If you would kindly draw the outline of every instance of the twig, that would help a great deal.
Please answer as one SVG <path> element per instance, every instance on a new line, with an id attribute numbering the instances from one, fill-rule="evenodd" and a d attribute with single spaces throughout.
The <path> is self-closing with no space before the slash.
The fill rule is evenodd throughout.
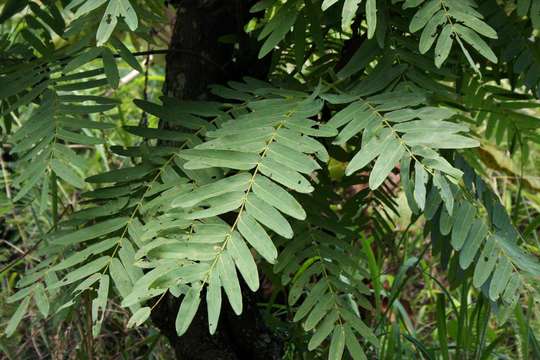
<path id="1" fill-rule="evenodd" d="M 22 249 L 8 241 L 9 240 L 4 239 L 0 239 L 0 242 L 2 242 L 6 244 L 17 251 L 18 252 L 22 254 L 26 254 L 25 253 Z M 33 257 L 29 257 L 33 260 L 37 261 L 39 259 L 37 259 Z"/>
<path id="2" fill-rule="evenodd" d="M 161 49 L 146 51 L 132 52 L 132 56 L 139 56 L 158 55 L 162 54 L 166 55 L 170 53 L 179 53 L 198 57 L 208 63 L 216 67 L 225 73 L 225 70 L 222 66 L 203 54 L 189 49 L 182 49 L 173 48 L 169 49 Z M 20 61 L 30 62 L 39 58 L 35 57 L 29 59 L 19 58 L 5 58 L 1 60 L 8 60 L 16 62 L 22 62 Z M 66 61 L 70 59 L 70 56 L 65 58 L 59 59 L 59 61 Z M 116 58 L 121 58 L 121 54 L 112 54 Z M 102 56 L 101 54 L 96 58 L 101 58 Z"/>
<path id="3" fill-rule="evenodd" d="M 3 159 L 3 152 L 1 148 L 0 151 L 0 164 L 4 180 L 4 184 L 7 198 L 11 201 L 12 197 L 11 188 L 9 182 L 9 178 L 7 170 L 5 163 Z"/>

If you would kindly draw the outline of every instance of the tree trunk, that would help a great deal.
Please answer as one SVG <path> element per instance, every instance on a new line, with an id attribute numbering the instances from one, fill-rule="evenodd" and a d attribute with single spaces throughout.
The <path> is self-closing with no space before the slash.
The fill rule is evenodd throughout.
<path id="1" fill-rule="evenodd" d="M 230 80 L 241 80 L 242 76 L 266 77 L 269 65 L 267 58 L 260 62 L 257 58 L 257 49 L 242 30 L 250 1 L 242 0 L 182 0 L 172 2 L 177 10 L 176 22 L 166 62 L 166 78 L 164 94 L 182 100 L 207 99 L 211 98 L 208 88 L 209 84 L 224 83 Z M 204 293 L 198 311 L 186 334 L 178 338 L 175 329 L 175 320 L 179 305 L 179 300 L 168 294 L 152 312 L 152 321 L 168 339 L 178 359 L 187 360 L 234 360 L 238 359 L 263 360 L 281 359 L 282 351 L 282 342 L 266 326 L 256 304 L 260 295 L 252 293 L 243 285 L 243 314 L 237 317 L 225 299 L 223 303 L 219 325 L 214 336 L 209 335 L 205 298 Z M 233 34 L 241 46 L 235 49 L 232 44 L 224 44 L 219 42 L 220 37 Z M 161 124 L 165 127 L 173 127 L 169 124 Z"/>

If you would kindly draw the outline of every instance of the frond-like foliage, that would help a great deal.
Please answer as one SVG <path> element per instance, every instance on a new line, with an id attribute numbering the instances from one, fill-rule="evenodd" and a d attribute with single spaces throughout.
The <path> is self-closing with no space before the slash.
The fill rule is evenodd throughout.
<path id="1" fill-rule="evenodd" d="M 91 129 L 109 129 L 115 126 L 110 123 L 93 121 L 88 119 L 88 115 L 94 113 L 100 113 L 114 108 L 117 103 L 113 100 L 102 97 L 81 96 L 73 95 L 59 95 L 53 91 L 47 89 L 42 96 L 40 105 L 12 138 L 14 145 L 11 152 L 19 156 L 19 165 L 26 170 L 16 179 L 15 184 L 22 186 L 13 201 L 16 201 L 24 196 L 36 185 L 41 185 L 42 192 L 47 193 L 49 185 L 49 174 L 53 174 L 76 188 L 85 188 L 85 183 L 81 174 L 85 160 L 69 148 L 69 144 L 77 144 L 91 146 L 104 143 L 98 136 L 89 136 Z"/>
<path id="2" fill-rule="evenodd" d="M 450 272 L 459 273 L 458 266 L 473 278 L 473 285 L 478 288 L 492 301 L 502 305 L 513 306 L 517 300 L 520 288 L 529 282 L 526 278 L 536 279 L 540 274 L 540 268 L 536 260 L 519 247 L 520 237 L 499 200 L 489 187 L 462 158 L 458 158 L 456 164 L 464 173 L 464 187 L 455 191 L 453 197 L 456 201 L 454 213 L 443 205 L 435 181 L 428 196 L 431 204 L 426 217 L 432 221 L 431 227 L 434 252 L 440 254 L 445 264 L 451 261 Z M 452 249 L 457 252 L 451 256 Z"/>
<path id="3" fill-rule="evenodd" d="M 435 44 L 435 63 L 439 68 L 449 56 L 454 40 L 458 44 L 472 67 L 476 70 L 476 65 L 464 43 L 466 43 L 492 63 L 497 63 L 497 57 L 481 36 L 497 40 L 497 32 L 483 20 L 483 15 L 476 10 L 477 4 L 473 1 L 446 0 L 442 1 L 437 0 L 425 1 L 406 1 L 403 8 L 414 7 L 422 4 L 411 20 L 409 30 L 413 33 L 423 29 L 419 42 L 419 49 L 421 53 L 425 53 Z M 440 33 L 437 31 L 441 28 Z"/>
<path id="4" fill-rule="evenodd" d="M 0 25 L 9 24 L 11 33 L 0 36 L 1 178 L 0 215 L 8 214 L 18 226 L 17 212 L 31 212 L 34 230 L 30 237 L 40 263 L 33 263 L 15 283 L 16 291 L 6 300 L 15 310 L 4 331 L 8 337 L 34 308 L 46 319 L 54 315 L 65 315 L 89 296 L 93 337 L 100 333 L 110 298 L 131 312 L 128 327 L 142 325 L 165 295 L 179 298 L 175 327 L 180 336 L 187 332 L 204 298 L 210 334 L 216 333 L 224 300 L 237 315 L 243 311 L 243 285 L 256 292 L 267 279 L 281 278 L 274 286 L 285 291 L 282 305 L 310 337 L 302 346 L 333 359 L 389 358 L 386 350 L 400 341 L 400 321 L 389 320 L 407 271 L 425 263 L 447 271 L 450 289 L 436 281 L 447 296 L 460 284 L 464 288 L 460 306 L 468 317 L 468 283 L 483 297 L 473 314 L 480 323 L 485 302 L 491 311 L 503 320 L 511 314 L 522 292 L 532 292 L 540 274 L 538 260 L 528 252 L 527 234 L 533 233 L 536 225 L 520 221 L 525 162 L 538 142 L 538 34 L 540 1 L 407 0 L 403 1 L 351 0 L 262 0 L 249 9 L 254 14 L 240 40 L 226 35 L 219 40 L 239 53 L 249 41 L 260 46 L 254 53 L 269 71 L 266 79 L 249 78 L 211 86 L 204 99 L 187 101 L 162 96 L 160 104 L 148 100 L 148 73 L 142 100 L 134 100 L 135 108 L 152 117 L 152 123 L 126 121 L 120 102 L 110 96 L 125 87 L 124 72 L 144 73 L 136 56 L 147 55 L 147 74 L 152 51 L 133 53 L 125 44 L 139 49 L 142 38 L 150 50 L 166 9 L 160 1 L 114 0 L 30 1 L 3 1 Z M 522 158 L 516 201 L 487 181 L 491 166 L 484 153 L 497 146 L 506 149 L 513 159 Z M 437 297 L 437 335 L 442 345 L 426 350 L 410 331 L 404 337 L 428 358 L 449 352 L 441 319 L 446 319 L 445 303 Z M 400 232 L 416 231 L 419 241 L 393 241 Z M 417 256 L 420 245 L 437 256 Z M 392 322 L 390 335 L 380 329 Z M 90 157 L 102 164 L 89 168 Z M 512 218 L 506 211 L 516 205 Z M 387 266 L 396 257 L 401 263 Z M 117 135 L 128 141 L 112 140 Z M 64 206 L 60 194 L 70 203 Z M 479 350 L 474 356 L 486 358 Z"/>
<path id="5" fill-rule="evenodd" d="M 461 176 L 461 172 L 452 166 L 433 149 L 438 149 L 475 147 L 479 144 L 474 140 L 459 134 L 468 130 L 467 126 L 446 120 L 454 116 L 454 111 L 448 108 L 425 106 L 426 100 L 423 94 L 399 88 L 379 94 L 381 90 L 393 81 L 398 72 L 392 72 L 392 68 L 386 68 L 381 72 L 374 72 L 371 77 L 357 87 L 358 90 L 345 95 L 327 95 L 328 100 L 335 104 L 348 103 L 348 105 L 336 113 L 328 124 L 342 129 L 334 142 L 338 144 L 344 144 L 358 134 L 362 134 L 361 146 L 347 166 L 346 174 L 352 174 L 377 159 L 370 175 L 369 184 L 371 189 L 376 189 L 381 185 L 392 170 L 400 161 L 409 162 L 414 159 L 414 166 L 421 172 L 420 179 L 427 179 L 428 172 L 447 184 L 440 172 L 456 181 Z M 425 201 L 419 198 L 418 204 L 423 210 Z M 419 184 L 426 181 L 419 180 Z"/>
<path id="6" fill-rule="evenodd" d="M 367 285 L 369 274 L 366 270 L 367 266 L 359 241 L 353 230 L 356 219 L 352 218 L 347 214 L 340 218 L 326 205 L 307 198 L 305 203 L 310 205 L 306 221 L 296 223 L 294 227 L 296 234 L 295 241 L 287 243 L 280 253 L 277 263 L 274 267 L 274 272 L 281 273 L 282 284 L 290 287 L 288 301 L 290 306 L 296 306 L 293 321 L 302 321 L 303 330 L 313 332 L 308 345 L 308 350 L 313 350 L 328 342 L 328 352 L 339 359 L 346 348 L 353 359 L 365 359 L 366 355 L 357 338 L 364 339 L 366 346 L 379 347 L 379 341 L 371 329 L 362 319 L 362 313 L 373 310 L 369 298 L 371 291 Z"/>
<path id="7" fill-rule="evenodd" d="M 59 224 L 60 229 L 48 235 L 46 241 L 48 245 L 44 250 L 50 257 L 49 261 L 37 267 L 17 284 L 21 289 L 7 301 L 14 302 L 24 298 L 36 297 L 35 289 L 40 289 L 42 281 L 46 281 L 48 294 L 54 298 L 59 287 L 70 286 L 75 297 L 64 303 L 62 298 L 56 299 L 54 311 L 59 311 L 74 304 L 78 295 L 86 290 L 95 288 L 100 295 L 96 300 L 93 318 L 95 324 L 94 333 L 99 333 L 99 327 L 103 317 L 98 311 L 107 299 L 109 275 L 121 296 L 126 297 L 131 293 L 134 283 L 143 276 L 142 270 L 135 266 L 135 251 L 144 245 L 137 232 L 141 225 L 140 220 L 148 209 L 157 204 L 163 193 L 174 191 L 180 178 L 175 161 L 179 160 L 176 148 L 158 147 L 141 146 L 136 148 L 114 149 L 119 155 L 142 159 L 132 166 L 110 171 L 87 178 L 88 183 L 106 185 L 98 189 L 82 194 L 93 205 L 73 214 L 69 222 Z M 153 139 L 177 140 L 181 149 L 200 142 L 198 136 L 213 125 L 191 116 L 194 120 L 189 129 L 195 131 L 190 133 L 145 129 L 127 128 L 128 131 Z M 139 104 L 150 111 L 161 111 L 161 106 L 142 102 Z M 182 111 L 182 104 L 167 108 Z M 180 225 L 170 218 L 171 229 Z M 135 312 L 139 307 L 137 302 L 130 307 Z M 61 261 L 56 260 L 62 253 L 66 257 Z M 159 221 L 159 228 L 165 228 Z"/>
<path id="8" fill-rule="evenodd" d="M 210 332 L 214 331 L 217 325 L 221 303 L 221 286 L 236 314 L 242 312 L 242 300 L 236 268 L 252 291 L 260 287 L 257 267 L 247 244 L 254 248 L 267 262 L 274 263 L 277 257 L 277 250 L 266 228 L 285 238 L 293 238 L 293 229 L 282 213 L 297 219 L 305 219 L 305 210 L 286 189 L 309 194 L 313 189 L 307 176 L 320 167 L 313 156 L 326 160 L 328 156 L 324 148 L 313 136 L 333 136 L 336 131 L 308 118 L 318 115 L 322 105 L 320 100 L 301 93 L 283 92 L 269 88 L 266 95 L 270 98 L 248 101 L 245 108 L 232 109 L 233 118 L 223 117 L 219 128 L 205 133 L 207 141 L 188 149 L 179 151 L 180 165 L 189 174 L 211 173 L 210 179 L 201 183 L 196 175 L 180 194 L 166 204 L 175 214 L 191 224 L 184 235 L 169 237 L 142 249 L 155 265 L 136 286 L 136 291 L 149 290 L 153 282 L 161 283 L 163 277 L 174 279 L 173 283 L 164 282 L 169 287 L 180 287 L 185 295 L 177 317 L 177 331 L 181 334 L 186 331 L 197 309 L 202 289 L 206 287 Z M 173 259 L 182 260 L 182 268 L 170 265 Z M 216 217 L 228 213 L 229 223 Z M 170 271 L 176 274 L 171 278 Z"/>

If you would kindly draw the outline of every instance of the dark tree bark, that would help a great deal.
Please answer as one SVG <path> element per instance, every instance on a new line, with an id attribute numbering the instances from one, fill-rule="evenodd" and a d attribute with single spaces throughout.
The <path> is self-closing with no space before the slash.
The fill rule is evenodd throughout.
<path id="1" fill-rule="evenodd" d="M 269 60 L 258 61 L 257 56 L 257 48 L 242 30 L 248 13 L 249 0 L 181 0 L 172 2 L 177 10 L 177 17 L 168 55 L 166 59 L 166 79 L 164 94 L 181 100 L 210 99 L 211 95 L 208 90 L 208 85 L 234 80 L 239 80 L 246 75 L 264 78 L 269 67 Z M 204 293 L 198 311 L 186 334 L 178 338 L 175 329 L 175 320 L 179 305 L 179 300 L 168 294 L 152 312 L 152 321 L 168 339 L 178 359 L 187 360 L 234 360 L 238 359 L 263 360 L 281 359 L 282 343 L 266 326 L 256 304 L 259 296 L 243 286 L 243 312 L 241 316 L 236 316 L 224 297 L 219 325 L 215 335 L 211 336 L 208 331 L 207 313 Z M 235 49 L 232 44 L 223 44 L 218 41 L 223 35 L 235 35 L 239 46 Z M 162 126 L 169 127 L 169 123 Z"/>

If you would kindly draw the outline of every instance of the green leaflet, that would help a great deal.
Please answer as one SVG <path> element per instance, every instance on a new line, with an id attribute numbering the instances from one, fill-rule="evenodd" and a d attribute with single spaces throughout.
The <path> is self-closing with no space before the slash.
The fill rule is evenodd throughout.
<path id="1" fill-rule="evenodd" d="M 93 1 L 83 1 L 72 1 L 66 8 L 67 10 L 71 10 L 77 6 L 79 4 L 83 3 L 77 10 L 74 15 L 75 19 L 90 12 L 96 9 L 101 6 L 107 2 L 107 0 L 95 0 Z"/>
<path id="2" fill-rule="evenodd" d="M 351 120 L 343 129 L 339 134 L 335 141 L 335 143 L 340 145 L 344 144 L 354 136 L 364 129 L 371 122 L 377 119 L 376 114 L 363 112 L 362 113 L 356 114 Z"/>
<path id="3" fill-rule="evenodd" d="M 116 49 L 123 60 L 127 63 L 134 69 L 140 72 L 141 73 L 144 71 L 137 60 L 129 50 L 123 43 L 113 36 L 113 37 L 110 38 L 110 42 Z"/>
<path id="4" fill-rule="evenodd" d="M 129 277 L 124 267 L 121 262 L 117 258 L 113 258 L 109 267 L 109 273 L 116 287 L 122 298 L 125 298 L 131 292 L 132 288 L 132 282 Z M 128 328 L 130 324 L 134 324 L 139 322 L 138 318 L 133 319 L 133 323 L 131 319 L 128 323 Z M 136 316 L 134 314 L 132 318 Z"/>
<path id="5" fill-rule="evenodd" d="M 473 205 L 467 201 L 463 201 L 461 205 L 457 210 L 456 215 L 454 220 L 454 224 L 451 236 L 451 243 L 455 250 L 460 250 L 464 243 L 468 232 L 473 223 L 475 217 L 476 211 Z"/>
<path id="6" fill-rule="evenodd" d="M 426 184 L 428 180 L 428 175 L 424 168 L 422 164 L 416 161 L 415 162 L 415 171 L 414 194 L 414 198 L 420 209 L 424 209 L 426 200 Z"/>
<path id="7" fill-rule="evenodd" d="M 437 37 L 437 28 L 446 22 L 446 18 L 444 12 L 440 9 L 427 23 L 423 30 L 421 34 L 419 45 L 419 49 L 422 54 L 424 54 L 431 48 Z"/>
<path id="8" fill-rule="evenodd" d="M 334 128 L 325 124 L 321 124 L 312 120 L 306 119 L 295 119 L 295 121 L 291 121 L 287 122 L 287 126 L 289 129 L 297 131 L 305 135 L 317 137 L 332 137 L 337 134 L 337 130 Z M 315 128 L 316 125 L 319 128 Z"/>
<path id="9" fill-rule="evenodd" d="M 92 329 L 92 333 L 95 338 L 99 334 L 104 317 L 108 296 L 110 279 L 108 275 L 101 274 L 99 282 L 99 287 L 97 292 L 97 296 L 92 302 L 92 322 L 93 324 Z M 101 310 L 101 316 L 99 315 Z"/>
<path id="10" fill-rule="evenodd" d="M 343 316 L 347 323 L 349 325 L 356 331 L 372 344 L 375 348 L 379 348 L 379 343 L 378 339 L 373 332 L 370 327 L 367 326 L 359 317 L 347 310 L 343 311 Z"/>
<path id="11" fill-rule="evenodd" d="M 456 149 L 478 147 L 479 143 L 478 141 L 461 135 L 448 133 L 440 133 L 426 132 L 421 134 L 413 133 L 407 133 L 401 138 L 411 146 L 425 146 L 437 149 Z"/>
<path id="12" fill-rule="evenodd" d="M 318 326 L 316 331 L 311 338 L 308 344 L 308 350 L 312 351 L 321 345 L 321 344 L 330 334 L 335 327 L 335 323 L 338 318 L 338 313 L 334 310 L 327 315 L 319 326 Z"/>
<path id="13" fill-rule="evenodd" d="M 293 149 L 297 149 L 305 153 L 310 154 L 314 154 L 323 162 L 327 162 L 329 159 L 328 153 L 324 145 L 323 145 L 318 141 L 311 137 L 306 136 L 296 131 L 290 129 L 284 128 L 279 128 L 275 133 L 275 137 L 276 141 L 288 147 Z"/>
<path id="14" fill-rule="evenodd" d="M 229 226 L 224 224 L 196 224 L 198 225 L 194 228 L 195 232 L 188 235 L 188 241 L 193 242 L 201 241 L 204 242 L 213 242 L 218 243 L 223 242 L 225 238 L 229 235 L 230 230 L 231 230 Z"/>
<path id="15" fill-rule="evenodd" d="M 124 217 L 114 218 L 103 221 L 94 225 L 89 226 L 52 239 L 54 243 L 60 245 L 71 245 L 86 241 L 97 237 L 111 233 L 127 225 L 129 219 Z"/>
<path id="16" fill-rule="evenodd" d="M 62 104 L 58 106 L 59 113 L 74 114 L 87 114 L 102 113 L 114 108 L 117 105 L 113 103 L 109 104 L 85 105 L 76 105 L 68 103 L 66 104 Z"/>
<path id="17" fill-rule="evenodd" d="M 439 172 L 435 172 L 433 179 L 433 183 L 439 191 L 440 196 L 444 203 L 447 211 L 450 216 L 453 214 L 454 200 L 454 194 L 453 194 L 449 184 L 445 178 Z"/>
<path id="18" fill-rule="evenodd" d="M 253 191 L 257 197 L 276 208 L 282 212 L 290 216 L 303 221 L 306 217 L 305 211 L 295 198 L 282 188 L 270 180 L 262 176 L 258 175 L 254 178 L 252 187 Z"/>
<path id="19" fill-rule="evenodd" d="M 143 271 L 139 268 L 134 266 L 134 258 L 135 252 L 130 242 L 128 241 L 123 241 L 122 245 L 118 253 L 120 257 L 122 264 L 126 270 L 127 273 L 132 283 L 134 283 L 143 276 Z"/>
<path id="20" fill-rule="evenodd" d="M 427 196 L 426 203 L 424 211 L 424 214 L 427 220 L 432 220 L 435 215 L 442 201 L 442 200 L 436 187 L 432 186 Z"/>
<path id="21" fill-rule="evenodd" d="M 80 263 L 86 260 L 90 256 L 99 254 L 111 248 L 119 242 L 119 238 L 111 238 L 89 246 L 82 250 L 78 251 L 74 254 L 66 258 L 52 268 L 56 271 L 62 270 L 71 267 Z"/>
<path id="22" fill-rule="evenodd" d="M 277 256 L 277 250 L 271 239 L 263 228 L 252 216 L 247 213 L 243 213 L 238 220 L 238 229 L 242 235 L 258 253 L 270 263 L 275 263 Z"/>
<path id="23" fill-rule="evenodd" d="M 40 312 L 44 318 L 47 318 L 48 314 L 49 314 L 50 306 L 49 300 L 46 294 L 45 289 L 42 283 L 38 283 L 35 288 L 34 291 L 34 300 Z"/>
<path id="24" fill-rule="evenodd" d="M 517 12 L 518 16 L 526 16 L 529 10 L 529 8 L 531 4 L 531 0 L 518 0 L 517 3 Z"/>
<path id="25" fill-rule="evenodd" d="M 375 32 L 377 25 L 377 9 L 376 0 L 366 0 L 366 19 L 368 30 L 368 39 L 371 39 L 375 33 Z"/>
<path id="26" fill-rule="evenodd" d="M 497 261 L 497 256 L 496 241 L 490 235 L 487 239 L 475 267 L 473 279 L 473 284 L 476 288 L 480 288 L 490 276 L 492 271 L 494 268 Z"/>
<path id="27" fill-rule="evenodd" d="M 234 210 L 240 207 L 244 203 L 245 197 L 245 192 L 240 191 L 223 194 L 212 198 L 203 202 L 202 205 L 206 206 L 208 207 L 202 210 L 197 210 L 193 211 L 186 216 L 187 219 L 201 219 L 215 216 L 229 212 Z"/>
<path id="28" fill-rule="evenodd" d="M 493 63 L 497 63 L 497 57 L 484 40 L 475 32 L 469 28 L 466 27 L 459 24 L 454 25 L 455 32 L 459 34 L 461 38 L 471 45 L 475 50 L 487 59 Z"/>
<path id="29" fill-rule="evenodd" d="M 334 329 L 330 345 L 329 354 L 329 360 L 337 360 L 341 359 L 344 351 L 345 343 L 345 334 L 343 326 L 339 325 Z"/>
<path id="30" fill-rule="evenodd" d="M 181 132 L 143 127 L 135 126 L 124 126 L 124 129 L 128 132 L 135 135 L 150 139 L 157 139 L 161 140 L 170 141 L 187 142 L 193 139 L 193 134 L 186 134 Z"/>
<path id="31" fill-rule="evenodd" d="M 320 298 L 327 290 L 326 284 L 323 282 L 318 282 L 310 291 L 308 295 L 297 310 L 293 320 L 296 322 L 302 320 L 312 309 Z"/>
<path id="32" fill-rule="evenodd" d="M 219 316 L 221 308 L 222 299 L 221 294 L 221 284 L 219 275 L 217 271 L 213 271 L 210 275 L 207 288 L 206 297 L 208 316 L 208 320 L 209 330 L 210 334 L 214 334 L 218 324 Z"/>
<path id="33" fill-rule="evenodd" d="M 100 56 L 103 50 L 99 48 L 92 48 L 87 51 L 76 57 L 72 60 L 64 67 L 63 72 L 66 74 L 82 66 Z"/>
<path id="34" fill-rule="evenodd" d="M 108 84 L 107 80 L 105 78 L 102 78 L 98 79 L 78 82 L 69 84 L 61 85 L 56 86 L 56 90 L 61 91 L 78 91 L 96 88 L 104 86 Z"/>
<path id="35" fill-rule="evenodd" d="M 349 326 L 345 325 L 345 343 L 348 351 L 351 356 L 354 360 L 366 360 L 367 358 L 355 335 L 352 330 Z"/>
<path id="36" fill-rule="evenodd" d="M 99 271 L 108 264 L 111 258 L 108 256 L 102 256 L 84 265 L 69 273 L 61 280 L 53 285 L 49 286 L 49 289 L 54 289 L 63 286 L 65 286 L 89 276 L 94 274 Z"/>
<path id="37" fill-rule="evenodd" d="M 337 0 L 324 0 L 322 4 L 322 10 L 325 11 L 330 7 L 339 1 Z"/>
<path id="38" fill-rule="evenodd" d="M 489 289 L 489 297 L 494 301 L 496 301 L 504 290 L 513 272 L 513 266 L 506 256 L 500 256 L 492 277 L 491 283 Z"/>
<path id="39" fill-rule="evenodd" d="M 302 153 L 280 144 L 274 141 L 268 148 L 266 155 L 268 158 L 280 163 L 281 164 L 288 167 L 292 170 L 294 170 L 305 174 L 309 174 L 316 170 L 320 169 L 320 166 L 312 159 Z"/>
<path id="40" fill-rule="evenodd" d="M 115 1 L 109 1 L 107 8 L 98 28 L 96 35 L 96 39 L 98 46 L 103 45 L 110 37 L 118 22 L 118 17 L 122 17 L 132 32 L 138 27 L 138 18 L 133 8 L 128 0 L 117 0 Z"/>
<path id="41" fill-rule="evenodd" d="M 341 110 L 335 113 L 328 123 L 329 126 L 332 126 L 337 128 L 347 124 L 349 122 L 359 113 L 361 113 L 365 111 L 367 107 L 365 103 L 361 101 L 354 101 Z"/>
<path id="42" fill-rule="evenodd" d="M 242 312 L 242 300 L 241 291 L 236 272 L 235 266 L 227 250 L 219 255 L 216 266 L 222 285 L 229 300 L 229 302 L 234 312 L 238 315 Z"/>
<path id="43" fill-rule="evenodd" d="M 393 139 L 393 135 L 389 131 L 385 132 L 383 131 L 380 137 L 375 137 L 371 138 L 351 160 L 348 165 L 346 169 L 346 175 L 350 175 L 366 166 L 370 162 L 381 154 L 382 151 L 391 143 Z"/>
<path id="44" fill-rule="evenodd" d="M 407 202 L 411 210 L 415 214 L 419 214 L 420 210 L 419 206 L 414 198 L 414 185 L 411 178 L 410 171 L 411 158 L 407 156 L 403 156 L 400 165 L 400 178 Z"/>
<path id="45" fill-rule="evenodd" d="M 435 48 L 435 65 L 439 68 L 443 64 L 449 55 L 451 50 L 453 41 L 452 37 L 452 33 L 453 25 L 447 24 L 443 29 L 440 34 L 437 41 Z"/>
<path id="46" fill-rule="evenodd" d="M 327 312 L 333 305 L 333 296 L 330 292 L 320 297 L 307 317 L 302 327 L 307 331 L 313 329 L 321 320 Z"/>
<path id="47" fill-rule="evenodd" d="M 409 30 L 413 33 L 423 28 L 434 15 L 440 8 L 440 0 L 430 0 L 422 6 L 420 10 L 416 12 L 411 21 L 409 26 Z"/>
<path id="48" fill-rule="evenodd" d="M 465 25 L 473 30 L 477 33 L 492 39 L 497 39 L 498 37 L 496 31 L 490 26 L 483 21 L 476 17 L 472 15 L 465 12 L 454 9 L 451 9 L 449 12 L 450 15 Z"/>
<path id="49" fill-rule="evenodd" d="M 151 308 L 149 307 L 142 307 L 133 314 L 129 320 L 127 326 L 129 328 L 142 325 L 149 317 L 151 313 Z"/>
<path id="50" fill-rule="evenodd" d="M 75 170 L 56 159 L 51 159 L 51 166 L 56 175 L 58 176 L 72 185 L 78 188 L 84 188 L 85 184 L 84 180 L 79 176 Z"/>
<path id="51" fill-rule="evenodd" d="M 466 239 L 463 247 L 460 252 L 459 262 L 462 269 L 467 269 L 473 261 L 480 246 L 482 242 L 485 238 L 488 232 L 487 225 L 480 219 L 475 220 L 470 229 Z"/>
<path id="52" fill-rule="evenodd" d="M 269 158 L 266 158 L 260 163 L 259 168 L 260 172 L 269 178 L 291 189 L 301 193 L 309 193 L 313 191 L 313 187 L 307 179 L 297 172 L 292 170 Z"/>
<path id="53" fill-rule="evenodd" d="M 151 172 L 154 168 L 149 164 L 144 164 L 143 164 L 125 168 L 110 171 L 89 177 L 85 181 L 92 183 L 102 183 L 125 182 L 136 180 L 142 178 Z"/>
<path id="54" fill-rule="evenodd" d="M 214 259 L 219 253 L 219 247 L 212 243 L 207 243 L 199 242 L 191 244 L 186 242 L 174 242 L 169 240 L 164 244 L 162 244 L 158 247 L 151 250 L 150 254 L 153 256 L 165 259 L 188 259 L 200 261 L 209 261 Z"/>
<path id="55" fill-rule="evenodd" d="M 441 235 L 445 235 L 445 236 L 450 234 L 453 224 L 453 216 L 448 213 L 447 209 L 442 209 L 440 214 L 440 218 L 439 220 L 440 224 L 439 229 Z"/>
<path id="56" fill-rule="evenodd" d="M 134 281 L 133 289 L 122 301 L 122 306 L 131 306 L 157 295 L 160 295 L 167 290 L 158 288 L 150 289 L 150 287 L 156 280 L 178 268 L 178 264 L 165 263 L 163 266 L 157 267 L 146 273 L 135 282 Z"/>
<path id="57" fill-rule="evenodd" d="M 437 120 L 428 119 L 424 120 L 418 120 L 401 123 L 395 125 L 394 128 L 397 131 L 407 133 L 414 133 L 415 136 L 421 136 L 425 133 L 438 132 L 452 133 L 468 131 L 468 127 L 466 125 L 443 121 Z"/>
<path id="58" fill-rule="evenodd" d="M 231 257 L 234 261 L 239 271 L 242 275 L 248 286 L 254 292 L 258 290 L 259 286 L 259 275 L 257 270 L 257 266 L 249 249 L 242 238 L 236 233 L 234 232 L 227 243 L 227 250 Z"/>
<path id="59" fill-rule="evenodd" d="M 296 272 L 295 278 L 293 282 L 289 292 L 288 301 L 291 306 L 296 304 L 296 303 L 300 298 L 303 294 L 304 289 L 308 287 L 309 281 L 311 276 L 318 273 L 320 268 L 316 266 L 310 266 L 320 259 L 316 257 L 312 257 L 303 263 L 301 269 Z M 273 267 L 277 270 L 278 268 L 277 266 Z"/>
<path id="60" fill-rule="evenodd" d="M 115 89 L 118 88 L 120 79 L 117 65 L 113 54 L 109 48 L 104 47 L 102 53 L 102 60 L 105 73 L 110 86 Z"/>
<path id="61" fill-rule="evenodd" d="M 63 140 L 78 144 L 87 145 L 96 145 L 103 144 L 103 140 L 93 137 L 79 134 L 68 130 L 60 129 L 57 133 L 58 137 Z"/>
<path id="62" fill-rule="evenodd" d="M 341 25 L 342 29 L 346 30 L 350 27 L 353 20 L 356 14 L 358 8 L 362 0 L 344 0 L 343 5 L 341 20 Z M 337 1 L 325 1 L 322 6 L 323 11 L 335 3 Z"/>
<path id="63" fill-rule="evenodd" d="M 517 300 L 519 296 L 519 288 L 521 284 L 518 273 L 514 272 L 515 273 L 512 273 L 505 290 L 504 291 L 502 298 L 504 302 L 510 305 L 514 305 Z"/>
<path id="64" fill-rule="evenodd" d="M 182 195 L 176 198 L 173 202 L 173 206 L 179 206 L 185 208 L 193 207 L 202 201 L 228 193 L 239 191 L 246 191 L 251 180 L 250 174 L 242 173 L 234 176 L 227 177 L 195 189 L 191 192 Z"/>
<path id="65" fill-rule="evenodd" d="M 185 295 L 183 299 L 177 314 L 175 325 L 176 331 L 179 336 L 183 335 L 187 330 L 196 313 L 200 303 L 200 296 L 201 286 L 192 286 Z"/>
<path id="66" fill-rule="evenodd" d="M 285 218 L 274 208 L 260 199 L 253 193 L 248 195 L 246 202 L 246 213 L 252 216 L 261 223 L 274 231 L 278 234 L 286 238 L 292 238 L 293 234 L 292 228 Z"/>
<path id="67" fill-rule="evenodd" d="M 390 141 L 385 144 L 384 148 L 381 149 L 381 154 L 376 161 L 369 178 L 369 187 L 374 190 L 378 188 L 384 181 L 388 175 L 400 160 L 405 153 L 405 149 L 403 147 L 396 139 L 392 138 Z"/>
<path id="68" fill-rule="evenodd" d="M 251 152 L 258 153 L 264 150 L 266 143 L 273 133 L 274 129 L 270 127 L 264 127 L 260 128 L 255 128 L 248 132 L 221 136 L 196 146 L 195 149 L 206 149 L 229 150 L 245 152 Z"/>
<path id="69" fill-rule="evenodd" d="M 295 8 L 295 2 L 289 2 L 282 6 L 277 14 L 270 23 L 268 23 L 260 34 L 257 40 L 261 40 L 266 37 L 267 37 L 259 52 L 258 57 L 262 58 L 270 52 L 286 35 L 296 20 L 298 13 Z"/>
<path id="70" fill-rule="evenodd" d="M 180 157 L 189 161 L 183 166 L 187 169 L 200 169 L 210 167 L 222 167 L 241 170 L 247 170 L 251 169 L 257 165 L 259 161 L 259 155 L 236 151 L 222 150 L 209 150 L 189 149 L 187 150 L 182 150 L 179 154 Z"/>
<path id="71" fill-rule="evenodd" d="M 112 200 L 108 203 L 100 207 L 93 207 L 84 209 L 77 212 L 73 214 L 73 219 L 90 221 L 96 219 L 97 217 L 110 216 L 117 214 L 129 204 L 129 197 L 119 197 L 119 198 Z"/>
<path id="72" fill-rule="evenodd" d="M 28 307 L 31 298 L 29 297 L 25 297 L 23 301 L 20 303 L 12 317 L 10 319 L 5 330 L 5 332 L 6 336 L 10 337 L 14 332 L 24 316 Z"/>

